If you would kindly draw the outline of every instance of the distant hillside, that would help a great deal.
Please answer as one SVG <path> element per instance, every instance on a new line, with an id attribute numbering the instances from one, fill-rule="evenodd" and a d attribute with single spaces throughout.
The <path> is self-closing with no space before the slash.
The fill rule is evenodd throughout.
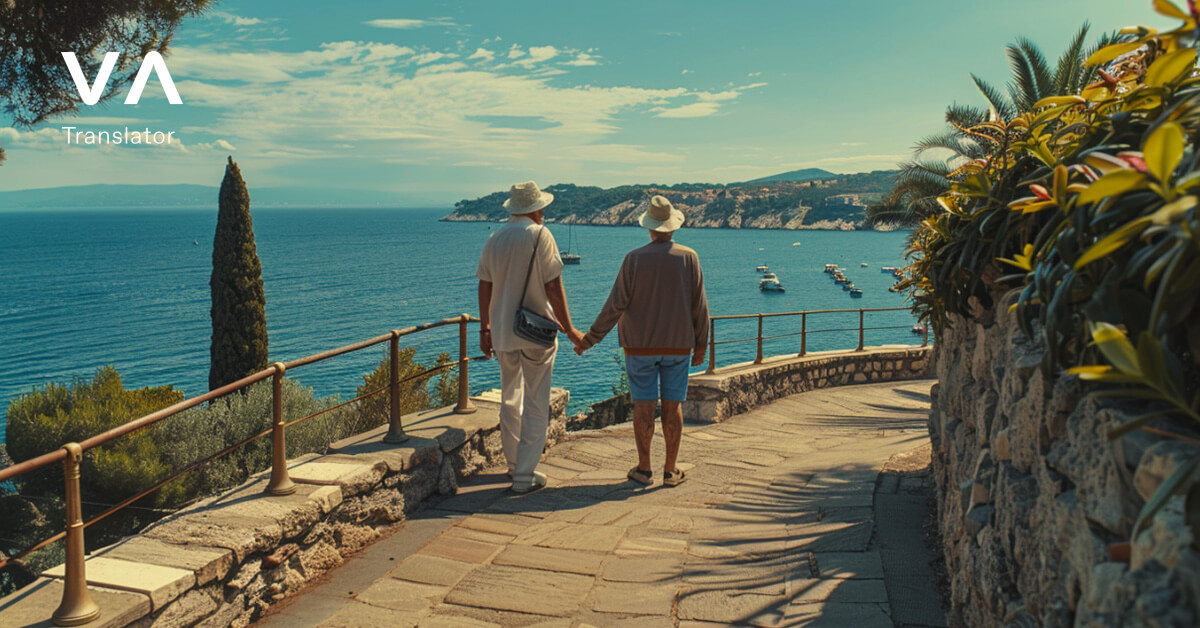
<path id="1" fill-rule="evenodd" d="M 829 179 L 838 177 L 840 175 L 818 168 L 809 168 L 800 170 L 791 171 L 751 180 L 745 183 L 763 183 L 784 181 L 799 182 L 803 182 L 821 179 Z"/>
<path id="2" fill-rule="evenodd" d="M 175 184 L 171 185 L 87 185 L 0 192 L 0 211 L 27 209 L 81 209 L 128 208 L 216 207 L 219 188 L 200 185 Z M 252 203 L 257 206 L 355 206 L 360 207 L 383 206 L 398 206 L 394 195 L 380 192 L 357 190 L 278 188 L 250 188 Z"/>
<path id="3" fill-rule="evenodd" d="M 784 181 L 732 184 L 629 185 L 606 189 L 568 184 L 553 185 L 544 189 L 556 195 L 555 202 L 546 209 L 547 218 L 570 224 L 611 225 L 635 225 L 652 195 L 662 194 L 687 215 L 690 227 L 782 229 L 825 229 L 850 230 L 863 228 L 866 206 L 875 203 L 891 189 L 897 171 L 876 171 L 868 173 L 838 175 L 830 173 L 830 177 L 801 182 Z M 507 191 L 501 191 L 476 199 L 457 202 L 454 212 L 442 219 L 448 221 L 496 221 L 508 219 L 502 204 L 507 197 Z"/>

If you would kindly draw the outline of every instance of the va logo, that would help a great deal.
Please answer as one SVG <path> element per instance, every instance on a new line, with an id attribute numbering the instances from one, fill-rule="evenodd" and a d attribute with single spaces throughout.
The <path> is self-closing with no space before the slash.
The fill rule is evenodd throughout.
<path id="1" fill-rule="evenodd" d="M 74 52 L 61 52 L 74 81 L 82 101 L 89 106 L 98 103 L 106 88 L 111 74 L 119 58 L 119 52 L 107 52 L 93 84 L 89 85 Z M 137 104 L 152 71 L 156 74 L 170 104 L 183 104 L 162 56 L 158 51 L 150 51 L 145 56 L 125 101 L 125 104 Z"/>

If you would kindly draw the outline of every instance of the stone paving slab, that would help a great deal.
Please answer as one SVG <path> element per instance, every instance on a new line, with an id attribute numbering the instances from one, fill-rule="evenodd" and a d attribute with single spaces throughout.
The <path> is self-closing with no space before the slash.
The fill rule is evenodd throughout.
<path id="1" fill-rule="evenodd" d="M 230 550 L 205 547 L 169 544 L 158 540 L 142 536 L 134 536 L 107 547 L 95 555 L 137 562 L 189 570 L 195 574 L 196 583 L 201 586 L 218 579 L 223 579 L 231 567 L 233 556 Z"/>
<path id="2" fill-rule="evenodd" d="M 500 565 L 489 565 L 472 572 L 445 595 L 447 603 L 540 615 L 560 616 L 567 615 L 578 609 L 593 584 L 593 578 L 582 575 L 558 573 Z"/>
<path id="3" fill-rule="evenodd" d="M 0 626 L 28 628 L 50 628 L 55 625 L 50 621 L 50 614 L 60 603 L 63 593 L 63 586 L 60 579 L 42 578 L 13 595 L 6 597 L 0 605 Z M 97 587 L 88 587 L 93 601 L 101 608 L 101 615 L 86 626 L 90 628 L 117 628 L 126 626 L 150 612 L 151 602 L 146 595 Z"/>
<path id="4" fill-rule="evenodd" d="M 913 400 L 928 390 L 929 382 L 904 382 L 829 389 L 789 397 L 714 426 L 686 426 L 679 460 L 688 466 L 689 480 L 679 487 L 641 486 L 625 480 L 625 472 L 636 459 L 629 424 L 569 436 L 547 451 L 542 467 L 550 478 L 548 487 L 522 496 L 509 491 L 501 467 L 463 484 L 458 494 L 442 500 L 428 517 L 447 521 L 401 553 L 389 552 L 395 566 L 366 580 L 354 576 L 351 563 L 331 573 L 327 582 L 305 594 L 340 604 L 318 603 L 326 626 L 541 626 L 545 628 L 596 626 L 849 626 L 859 628 L 891 626 L 900 605 L 912 616 L 913 600 L 934 626 L 944 622 L 933 581 L 911 570 L 889 571 L 889 557 L 902 550 L 925 557 L 924 545 L 909 547 L 922 533 L 912 503 L 896 503 L 886 516 L 877 515 L 880 472 L 891 456 L 929 446 L 924 406 Z M 880 534 L 881 526 L 896 526 L 890 515 L 902 514 L 903 534 Z M 657 434 L 651 452 L 656 465 L 664 456 L 662 437 Z M 369 547 L 358 560 L 370 560 L 376 547 Z M 384 542 L 407 535 L 407 526 Z"/>
<path id="5" fill-rule="evenodd" d="M 195 584 L 195 573 L 189 570 L 117 559 L 104 556 L 94 556 L 85 559 L 85 570 L 87 582 L 91 585 L 132 592 L 144 595 L 150 599 L 153 611 L 159 609 L 185 592 Z M 43 572 L 45 577 L 60 578 L 64 577 L 65 565 L 60 565 Z"/>

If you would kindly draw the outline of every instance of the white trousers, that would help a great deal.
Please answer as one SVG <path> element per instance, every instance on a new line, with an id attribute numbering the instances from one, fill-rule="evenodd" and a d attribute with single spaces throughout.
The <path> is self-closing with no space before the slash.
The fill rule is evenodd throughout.
<path id="1" fill-rule="evenodd" d="M 557 346 L 544 349 L 495 352 L 500 368 L 501 391 L 500 428 L 503 450 L 515 486 L 528 486 L 533 480 L 533 475 L 545 447 L 550 410 L 551 377 Z"/>

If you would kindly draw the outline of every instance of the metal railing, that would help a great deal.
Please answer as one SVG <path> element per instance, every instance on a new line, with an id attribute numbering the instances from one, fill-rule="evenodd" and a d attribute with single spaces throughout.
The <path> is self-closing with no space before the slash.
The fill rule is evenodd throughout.
<path id="1" fill-rule="evenodd" d="M 64 468 L 65 530 L 10 557 L 0 559 L 1 568 L 57 541 L 66 540 L 64 586 L 60 604 L 51 617 L 55 625 L 66 626 L 86 624 L 99 617 L 100 609 L 91 598 L 86 585 L 84 529 L 147 496 L 173 480 L 202 467 L 270 434 L 272 445 L 271 475 L 265 492 L 270 495 L 289 495 L 297 490 L 288 473 L 286 458 L 286 428 L 343 406 L 370 398 L 386 391 L 390 396 L 388 430 L 382 441 L 386 443 L 400 443 L 407 440 L 401 420 L 401 383 L 427 378 L 457 366 L 459 372 L 458 399 L 453 412 L 463 414 L 476 411 L 469 398 L 469 362 L 485 356 L 468 356 L 468 324 L 480 322 L 478 318 L 463 314 L 459 316 L 397 330 L 357 343 L 287 362 L 276 362 L 264 369 L 204 394 L 185 400 L 76 443 L 67 443 L 63 447 L 0 470 L 0 483 L 60 462 Z M 85 522 L 83 518 L 80 490 L 80 466 L 84 452 L 157 423 L 183 411 L 246 388 L 268 378 L 272 380 L 272 422 L 271 427 L 201 461 L 191 464 L 143 491 L 116 504 Z M 287 421 L 283 411 L 283 374 L 300 367 L 385 343 L 389 343 L 389 383 L 383 387 L 303 417 Z M 457 361 L 426 369 L 402 380 L 399 375 L 400 338 L 420 331 L 458 324 L 459 356 Z"/>
<path id="2" fill-rule="evenodd" d="M 808 336 L 815 333 L 858 331 L 858 343 L 854 351 L 864 350 L 865 332 L 876 330 L 901 329 L 912 329 L 907 325 L 898 325 L 869 327 L 865 326 L 865 318 L 867 313 L 899 311 L 910 311 L 910 308 L 902 307 L 886 308 L 834 309 L 773 313 L 767 313 L 711 316 L 710 320 L 709 339 L 709 358 L 706 373 L 714 373 L 717 367 L 716 360 L 716 345 L 734 344 L 755 341 L 757 346 L 754 364 L 762 364 L 764 357 L 763 346 L 764 340 L 768 340 L 799 336 L 799 351 L 796 357 L 802 357 L 808 354 L 807 346 Z M 722 320 L 748 320 L 757 318 L 757 332 L 755 336 L 721 341 L 716 340 L 716 322 Z M 811 315 L 842 314 L 858 313 L 858 327 L 825 328 L 810 330 L 808 326 L 808 320 Z M 764 320 L 800 316 L 800 330 L 768 336 L 763 335 Z M 921 347 L 929 345 L 928 325 L 923 325 Z"/>

